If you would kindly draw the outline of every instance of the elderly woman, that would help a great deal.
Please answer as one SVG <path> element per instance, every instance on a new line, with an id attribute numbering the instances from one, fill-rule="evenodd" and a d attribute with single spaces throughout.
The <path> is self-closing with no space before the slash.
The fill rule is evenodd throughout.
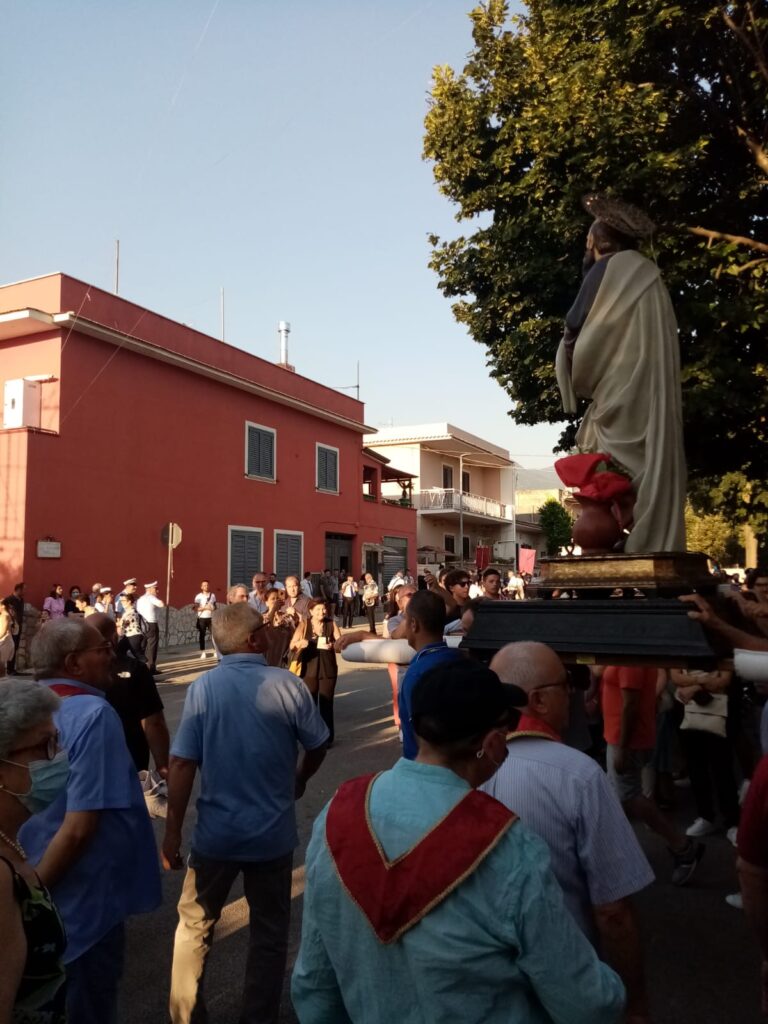
<path id="1" fill-rule="evenodd" d="M 0 688 L 0 931 L 3 946 L 0 976 L 0 1021 L 9 1023 L 40 1021 L 49 1024 L 64 1024 L 65 971 L 61 960 L 66 944 L 63 926 L 49 894 L 30 865 L 18 840 L 18 830 L 26 820 L 52 803 L 65 788 L 69 771 L 66 754 L 58 749 L 57 734 L 52 715 L 61 700 L 48 688 L 26 680 L 8 679 Z"/>

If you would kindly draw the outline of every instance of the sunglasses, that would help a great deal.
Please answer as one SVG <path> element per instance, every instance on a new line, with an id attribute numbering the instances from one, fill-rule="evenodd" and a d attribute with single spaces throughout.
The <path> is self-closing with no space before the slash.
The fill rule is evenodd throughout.
<path id="1" fill-rule="evenodd" d="M 466 579 L 464 580 L 458 581 L 457 586 L 469 586 L 470 584 L 470 580 Z"/>

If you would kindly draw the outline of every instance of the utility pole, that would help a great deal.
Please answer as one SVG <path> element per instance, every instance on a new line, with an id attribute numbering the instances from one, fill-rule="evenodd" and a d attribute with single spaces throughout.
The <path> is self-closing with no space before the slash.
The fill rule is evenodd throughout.
<path id="1" fill-rule="evenodd" d="M 114 280 L 114 291 L 117 296 L 119 293 L 119 277 L 120 255 L 120 243 L 119 239 L 115 239 L 115 257 Z"/>
<path id="2" fill-rule="evenodd" d="M 225 340 L 225 292 L 223 287 L 220 288 L 220 319 L 221 339 L 223 343 Z"/>

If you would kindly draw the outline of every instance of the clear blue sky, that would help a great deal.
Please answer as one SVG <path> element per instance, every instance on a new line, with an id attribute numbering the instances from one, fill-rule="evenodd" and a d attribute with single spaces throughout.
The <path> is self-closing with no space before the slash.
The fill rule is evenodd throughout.
<path id="1" fill-rule="evenodd" d="M 428 268 L 428 231 L 448 238 L 459 230 L 420 153 L 432 66 L 445 62 L 460 68 L 471 45 L 469 0 L 115 0 L 14 0 L 0 3 L 5 42 L 1 72 L 3 157 L 0 173 L 0 281 L 7 282 L 59 270 L 109 289 L 113 281 L 114 239 L 121 239 L 120 294 L 140 304 L 218 336 L 220 287 L 226 288 L 226 340 L 269 359 L 278 358 L 277 320 L 291 321 L 291 359 L 299 372 L 335 387 L 354 383 L 357 358 L 369 424 L 449 420 L 523 456 L 522 464 L 546 465 L 558 429 L 517 427 L 508 416 L 509 401 L 485 368 L 485 351 L 456 323 Z"/>

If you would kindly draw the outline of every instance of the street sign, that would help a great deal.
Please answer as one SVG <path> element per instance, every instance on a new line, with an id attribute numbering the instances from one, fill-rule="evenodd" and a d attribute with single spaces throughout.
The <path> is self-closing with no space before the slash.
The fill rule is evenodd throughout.
<path id="1" fill-rule="evenodd" d="M 182 540 L 182 529 L 177 523 L 169 523 L 164 526 L 161 532 L 161 541 L 164 546 L 169 546 L 174 549 L 178 547 Z"/>

